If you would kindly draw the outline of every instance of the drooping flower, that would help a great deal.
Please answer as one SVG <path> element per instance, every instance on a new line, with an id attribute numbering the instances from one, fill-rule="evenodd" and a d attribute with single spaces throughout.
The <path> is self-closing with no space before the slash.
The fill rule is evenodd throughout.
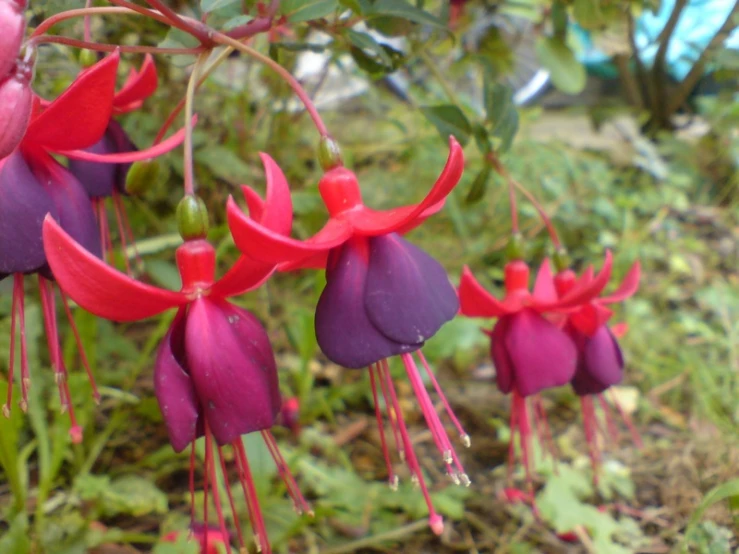
<path id="1" fill-rule="evenodd" d="M 584 428 L 595 479 L 597 480 L 601 456 L 597 438 L 599 426 L 596 414 L 595 399 L 599 402 L 605 416 L 607 426 L 614 440 L 617 439 L 617 432 L 607 404 L 602 394 L 612 386 L 621 382 L 623 378 L 624 360 L 617 338 L 607 324 L 613 313 L 607 306 L 627 299 L 637 291 L 640 277 L 640 265 L 638 260 L 631 268 L 617 290 L 606 296 L 596 296 L 581 304 L 567 314 L 563 326 L 575 345 L 578 353 L 577 369 L 570 383 L 574 391 L 580 398 Z M 553 279 L 558 296 L 563 297 L 573 288 L 587 286 L 594 278 L 592 272 L 588 270 L 578 279 L 572 270 L 567 269 L 558 273 Z M 615 403 L 631 430 L 637 445 L 641 442 L 630 420 L 614 399 Z"/>
<path id="2" fill-rule="evenodd" d="M 390 460 L 378 390 L 383 394 L 396 445 L 407 461 L 413 478 L 420 486 L 429 509 L 431 528 L 439 534 L 443 528 L 442 518 L 434 510 L 405 424 L 389 369 L 388 358 L 399 355 L 432 435 L 450 476 L 457 483 L 470 483 L 424 384 L 412 353 L 416 354 L 464 443 L 469 445 L 469 438 L 460 425 L 420 349 L 458 310 L 457 296 L 440 264 L 422 250 L 399 236 L 416 227 L 443 206 L 444 200 L 460 179 L 464 164 L 462 149 L 452 137 L 449 157 L 441 175 L 425 199 L 418 204 L 379 212 L 363 205 L 356 175 L 342 166 L 328 170 L 319 183 L 319 190 L 330 216 L 323 229 L 307 241 L 300 241 L 274 232 L 259 222 L 258 214 L 249 202 L 251 217 L 245 215 L 231 198 L 228 204 L 228 220 L 236 245 L 244 254 L 267 263 L 281 263 L 284 270 L 310 267 L 325 268 L 327 283 L 316 308 L 315 328 L 319 346 L 331 361 L 348 368 L 368 368 L 382 444 L 391 486 L 398 482 Z"/>
<path id="3" fill-rule="evenodd" d="M 32 67 L 27 63 L 19 61 L 6 76 L 0 77 L 0 161 L 14 151 L 22 139 L 30 120 L 33 100 L 30 82 L 32 77 Z"/>
<path id="4" fill-rule="evenodd" d="M 60 350 L 56 319 L 54 276 L 48 266 L 42 243 L 42 222 L 48 213 L 80 244 L 94 255 L 101 256 L 100 239 L 91 203 L 87 194 L 75 176 L 51 155 L 58 154 L 71 158 L 77 157 L 82 149 L 98 141 L 103 134 L 111 115 L 113 94 L 119 58 L 117 51 L 81 73 L 64 93 L 52 102 L 46 102 L 34 96 L 32 115 L 18 147 L 0 162 L 0 278 L 14 275 L 11 339 L 8 397 L 2 411 L 7 414 L 11 406 L 15 365 L 15 333 L 20 330 L 20 360 L 21 408 L 26 409 L 29 378 L 23 314 L 24 300 L 24 275 L 38 273 L 47 343 L 63 410 L 69 410 L 71 425 L 70 433 L 74 441 L 81 441 L 81 430 L 76 421 L 67 383 L 67 372 Z M 179 144 L 183 136 L 181 131 L 149 151 L 118 154 L 106 158 L 112 162 L 129 161 L 158 155 Z M 95 398 L 99 397 L 72 318 L 70 323 L 79 347 L 82 362 L 88 372 Z M 65 311 L 70 314 L 66 297 L 61 293 Z M 83 153 L 102 161 L 107 157 Z"/>
<path id="5" fill-rule="evenodd" d="M 25 13 L 27 2 L 26 0 L 3 0 L 0 4 L 0 82 L 12 71 L 18 57 L 19 52 L 25 33 L 26 24 Z"/>
<path id="6" fill-rule="evenodd" d="M 131 163 L 105 163 L 72 158 L 69 162 L 69 169 L 80 182 L 92 200 L 93 208 L 99 224 L 103 257 L 112 250 L 109 225 L 104 202 L 105 198 L 112 198 L 113 208 L 120 238 L 124 249 L 134 240 L 122 200 L 121 195 L 126 195 L 126 179 Z M 147 55 L 140 70 L 131 69 L 125 84 L 113 97 L 112 111 L 113 115 L 125 114 L 140 108 L 144 100 L 155 92 L 158 82 L 156 70 L 152 57 Z M 136 151 L 137 148 L 118 122 L 112 116 L 101 139 L 85 150 L 95 154 L 105 155 Z M 129 274 L 128 258 L 124 257 Z"/>
<path id="7" fill-rule="evenodd" d="M 268 553 L 270 548 L 241 435 L 253 432 L 261 433 L 298 510 L 309 510 L 269 430 L 275 424 L 281 402 L 274 354 L 265 330 L 255 316 L 229 302 L 228 298 L 257 288 L 271 275 L 275 266 L 242 256 L 221 279 L 215 280 L 215 249 L 204 239 L 205 231 L 183 236 L 187 241 L 175 253 L 183 285 L 179 292 L 172 292 L 141 283 L 116 270 L 80 246 L 48 215 L 44 223 L 44 243 L 49 263 L 62 289 L 81 306 L 96 315 L 116 321 L 136 321 L 176 307 L 177 313 L 159 349 L 154 368 L 155 392 L 174 450 L 179 452 L 192 445 L 190 485 L 194 482 L 194 441 L 205 436 L 205 506 L 210 485 L 221 531 L 226 534 L 216 478 L 217 464 L 225 471 L 224 445 L 231 445 L 258 547 Z M 248 188 L 249 202 L 260 215 L 258 221 L 275 233 L 290 233 L 292 210 L 285 180 L 270 158 L 264 157 L 267 175 L 267 197 L 265 202 Z M 235 511 L 233 499 L 227 487 L 229 506 Z M 240 548 L 247 548 L 239 529 Z"/>
<path id="8" fill-rule="evenodd" d="M 527 264 L 519 259 L 506 263 L 504 280 L 505 296 L 500 301 L 486 291 L 466 266 L 463 271 L 459 289 L 461 313 L 469 317 L 498 318 L 491 332 L 491 356 L 495 365 L 497 387 L 505 394 L 512 393 L 512 402 L 510 423 L 511 433 L 509 471 L 512 466 L 516 435 L 518 435 L 523 464 L 530 484 L 530 444 L 533 430 L 526 400 L 549 388 L 565 385 L 571 381 L 576 372 L 578 357 L 577 349 L 570 336 L 555 321 L 560 314 L 586 303 L 596 296 L 608 282 L 611 269 L 611 255 L 607 253 L 605 266 L 597 278 L 579 283 L 562 296 L 558 298 L 548 259 L 543 262 L 538 271 L 533 291 L 529 291 L 530 270 Z M 542 427 L 546 435 L 547 429 L 541 404 L 534 400 L 536 430 L 539 435 Z"/>

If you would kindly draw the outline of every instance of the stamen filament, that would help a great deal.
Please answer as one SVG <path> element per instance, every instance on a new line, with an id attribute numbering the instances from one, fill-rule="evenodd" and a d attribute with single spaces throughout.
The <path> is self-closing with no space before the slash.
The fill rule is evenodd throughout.
<path id="1" fill-rule="evenodd" d="M 388 478 L 391 489 L 396 484 L 397 478 L 393 469 L 384 429 L 384 421 L 382 415 L 377 392 L 377 387 L 375 373 L 378 370 L 374 364 L 368 366 L 372 391 L 376 417 L 382 450 L 388 473 Z"/>

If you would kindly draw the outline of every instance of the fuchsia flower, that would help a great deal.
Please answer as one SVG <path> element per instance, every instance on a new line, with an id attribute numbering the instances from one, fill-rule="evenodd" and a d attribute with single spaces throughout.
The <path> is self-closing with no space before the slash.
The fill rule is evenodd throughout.
<path id="1" fill-rule="evenodd" d="M 557 322 L 562 313 L 573 310 L 591 301 L 606 285 L 610 277 L 612 258 L 608 251 L 604 268 L 596 278 L 583 279 L 558 298 L 548 260 L 543 262 L 537 274 L 533 292 L 529 292 L 529 266 L 521 260 L 514 260 L 505 265 L 505 297 L 500 301 L 486 291 L 474 277 L 468 267 L 464 268 L 459 289 L 461 312 L 464 316 L 494 318 L 498 319 L 491 333 L 491 356 L 496 368 L 497 387 L 504 393 L 512 393 L 511 424 L 511 458 L 512 462 L 515 434 L 519 435 L 524 468 L 530 483 L 530 440 L 532 432 L 526 399 L 548 388 L 565 385 L 573 379 L 578 365 L 578 351 L 570 336 Z M 535 417 L 543 419 L 542 407 L 535 401 Z"/>
<path id="2" fill-rule="evenodd" d="M 216 482 L 216 462 L 225 470 L 222 446 L 231 444 L 257 542 L 262 552 L 271 552 L 241 436 L 260 431 L 298 510 L 308 509 L 269 429 L 275 424 L 281 402 L 275 358 L 266 332 L 255 316 L 226 299 L 258 288 L 273 272 L 274 265 L 243 257 L 220 280 L 215 280 L 215 250 L 203 237 L 185 242 L 175 253 L 183 284 L 180 292 L 172 292 L 141 283 L 114 269 L 82 247 L 48 215 L 44 222 L 44 242 L 50 266 L 64 291 L 81 306 L 96 315 L 116 321 L 136 321 L 177 307 L 177 314 L 159 349 L 154 369 L 155 392 L 174 450 L 180 452 L 197 439 L 204 436 L 206 444 L 205 477 L 206 507 L 210 480 L 221 531 L 226 534 Z M 286 181 L 272 159 L 263 155 L 267 176 L 267 195 L 265 203 L 250 188 L 245 191 L 259 223 L 275 234 L 288 234 L 291 228 L 292 208 Z M 191 487 L 193 482 L 194 454 L 191 458 Z M 245 548 L 243 538 L 239 530 L 240 547 Z M 229 492 L 229 502 L 233 511 L 234 505 Z M 218 460 L 214 457 L 213 439 Z"/>
<path id="3" fill-rule="evenodd" d="M 38 273 L 47 341 L 63 410 L 69 410 L 72 440 L 81 441 L 81 429 L 76 422 L 66 380 L 67 372 L 60 351 L 57 327 L 53 277 L 43 248 L 41 226 L 47 213 L 79 244 L 94 255 L 101 256 L 101 246 L 94 213 L 87 193 L 74 175 L 51 156 L 52 152 L 72 159 L 83 155 L 101 161 L 126 162 L 158 155 L 179 144 L 184 136 L 180 132 L 148 151 L 117 154 L 109 157 L 80 152 L 100 139 L 108 124 L 112 112 L 114 88 L 119 57 L 115 52 L 81 73 L 65 92 L 52 102 L 45 102 L 38 98 L 33 98 L 33 112 L 20 144 L 10 155 L 0 160 L 0 279 L 14 274 L 14 284 L 11 323 L 11 342 L 8 396 L 3 411 L 7 414 L 11 406 L 15 356 L 16 320 L 19 320 L 20 331 L 22 410 L 26 408 L 29 379 L 24 326 L 24 275 Z M 95 398 L 99 397 L 86 359 L 80 346 L 81 358 L 90 378 Z M 70 317 L 72 329 L 79 344 L 78 333 Z M 66 297 L 62 294 L 65 311 L 69 314 Z"/>
<path id="4" fill-rule="evenodd" d="M 607 405 L 601 394 L 612 386 L 620 383 L 623 377 L 624 359 L 615 334 L 608 328 L 607 323 L 613 313 L 607 306 L 622 301 L 631 296 L 637 291 L 640 277 L 640 265 L 638 260 L 631 268 L 617 290 L 606 296 L 592 298 L 567 314 L 563 327 L 577 348 L 577 369 L 570 383 L 575 393 L 580 397 L 585 433 L 595 477 L 597 480 L 597 469 L 600 463 L 600 451 L 598 447 L 597 432 L 599 427 L 593 401 L 595 396 L 599 400 L 612 435 L 616 440 L 617 434 Z M 587 271 L 578 280 L 572 270 L 565 270 L 554 276 L 554 284 L 558 295 L 563 298 L 574 288 L 587 286 L 593 279 L 592 269 Z M 620 408 L 614 400 L 631 431 L 638 446 L 641 442 L 627 415 Z"/>
<path id="5" fill-rule="evenodd" d="M 231 538 L 229 534 L 225 534 L 219 529 L 213 527 L 200 524 L 193 524 L 189 533 L 200 544 L 200 554 L 219 554 L 223 551 L 219 547 L 225 548 L 229 547 Z M 162 542 L 168 542 L 175 543 L 184 532 L 176 531 L 171 531 L 162 538 Z"/>
<path id="6" fill-rule="evenodd" d="M 12 72 L 25 34 L 26 22 L 25 20 L 26 0 L 3 0 L 0 4 L 0 82 Z"/>
<path id="7" fill-rule="evenodd" d="M 422 250 L 403 239 L 400 235 L 416 227 L 443 206 L 444 200 L 460 179 L 464 164 L 462 149 L 452 137 L 449 157 L 441 175 L 427 196 L 418 204 L 379 212 L 363 205 L 356 175 L 344 167 L 336 167 L 326 172 L 319 184 L 319 190 L 330 216 L 324 227 L 310 239 L 301 241 L 276 233 L 259 222 L 259 213 L 249 201 L 250 216 L 245 215 L 230 198 L 227 209 L 229 224 L 237 247 L 247 256 L 268 263 L 281 263 L 284 270 L 308 267 L 325 267 L 327 283 L 316 309 L 315 326 L 318 342 L 325 355 L 334 362 L 348 368 L 368 367 L 383 450 L 391 484 L 395 487 L 396 477 L 391 465 L 378 398 L 378 386 L 384 397 L 397 447 L 407 460 L 414 479 L 418 481 L 429 508 L 431 528 L 439 534 L 443 527 L 442 518 L 434 510 L 406 428 L 386 359 L 399 354 L 424 415 L 450 476 L 456 482 L 470 484 L 426 389 L 412 353 L 416 353 L 464 442 L 468 445 L 469 439 L 451 409 L 419 348 L 459 311 L 457 296 L 440 264 Z"/>
<path id="8" fill-rule="evenodd" d="M 121 197 L 127 193 L 125 186 L 130 163 L 107 163 L 88 161 L 81 159 L 70 159 L 69 169 L 80 182 L 92 200 L 93 207 L 99 224 L 103 255 L 112 250 L 110 234 L 104 202 L 105 198 L 111 198 L 119 232 L 124 248 L 134 240 Z M 147 55 L 139 72 L 132 68 L 124 85 L 113 97 L 112 111 L 114 115 L 123 114 L 139 109 L 145 100 L 155 92 L 158 84 L 156 69 L 152 57 Z M 136 151 L 136 147 L 118 122 L 111 117 L 102 138 L 85 151 L 103 155 Z"/>

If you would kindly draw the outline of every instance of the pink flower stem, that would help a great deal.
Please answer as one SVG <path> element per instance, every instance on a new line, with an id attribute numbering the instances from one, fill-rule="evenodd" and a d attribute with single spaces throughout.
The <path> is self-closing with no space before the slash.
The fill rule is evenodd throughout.
<path id="1" fill-rule="evenodd" d="M 321 136 L 329 136 L 328 131 L 316 108 L 308 94 L 299 82 L 289 71 L 267 56 L 248 46 L 224 34 L 214 31 L 212 38 L 218 44 L 230 46 L 266 65 L 276 72 L 293 90 L 305 107 L 311 118 L 316 128 Z"/>
<path id="2" fill-rule="evenodd" d="M 207 60 L 209 54 L 207 52 L 200 55 L 193 67 L 188 84 L 185 97 L 185 121 L 184 158 L 183 164 L 184 170 L 184 191 L 185 195 L 193 195 L 195 190 L 194 179 L 193 144 L 193 111 L 195 87 L 202 64 Z"/>
<path id="3" fill-rule="evenodd" d="M 90 43 L 91 39 L 91 18 L 89 13 L 84 16 L 84 40 Z M 85 10 L 86 9 L 90 10 L 91 6 L 91 0 L 86 0 Z"/>
<path id="4" fill-rule="evenodd" d="M 164 48 L 148 46 L 131 46 L 97 43 L 99 42 L 87 42 L 60 36 L 48 35 L 41 35 L 28 40 L 27 46 L 31 47 L 41 44 L 46 44 L 50 43 L 61 44 L 73 47 L 103 52 L 112 52 L 116 50 L 126 53 L 141 53 L 162 54 L 185 55 L 199 54 L 204 51 L 202 47 L 194 48 Z"/>
<path id="5" fill-rule="evenodd" d="M 164 17 L 150 10 L 143 8 L 139 10 L 133 10 L 128 7 L 87 7 L 87 8 L 67 10 L 54 15 L 46 19 L 37 26 L 32 33 L 29 38 L 32 39 L 43 34 L 56 24 L 63 21 L 75 18 L 82 17 L 88 18 L 93 15 L 133 15 L 138 13 L 168 24 L 168 20 Z M 89 37 L 85 36 L 85 41 L 89 43 Z M 114 4 L 117 0 L 109 0 Z"/>

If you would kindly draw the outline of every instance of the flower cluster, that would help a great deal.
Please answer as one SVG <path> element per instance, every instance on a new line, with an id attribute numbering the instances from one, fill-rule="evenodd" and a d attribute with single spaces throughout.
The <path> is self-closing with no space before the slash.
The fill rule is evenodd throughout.
<path id="1" fill-rule="evenodd" d="M 111 52 L 82 71 L 62 94 L 50 102 L 35 94 L 31 86 L 36 47 L 43 41 L 43 23 L 24 47 L 26 1 L 0 0 L 0 279 L 13 278 L 8 396 L 2 412 L 10 413 L 16 369 L 16 341 L 20 347 L 20 408 L 26 410 L 30 383 L 25 327 L 25 278 L 37 276 L 50 361 L 64 411 L 69 410 L 72 441 L 82 441 L 82 430 L 75 418 L 58 331 L 56 301 L 58 291 L 96 400 L 100 398 L 71 315 L 70 299 L 89 312 L 114 322 L 134 322 L 167 312 L 174 315 L 153 362 L 154 390 L 174 452 L 190 451 L 190 493 L 195 499 L 196 441 L 203 441 L 204 526 L 191 526 L 203 552 L 212 552 L 216 543 L 230 551 L 232 537 L 243 552 L 249 548 L 240 526 L 231 534 L 222 507 L 227 504 L 237 522 L 236 504 L 231 487 L 219 488 L 219 473 L 226 478 L 229 461 L 235 466 L 258 551 L 272 552 L 242 436 L 259 432 L 298 511 L 311 512 L 270 429 L 281 424 L 298 434 L 297 400 L 282 401 L 276 357 L 264 323 L 232 299 L 260 288 L 274 273 L 313 269 L 324 271 L 326 284 L 315 307 L 315 335 L 325 359 L 349 370 L 366 370 L 390 486 L 396 488 L 399 480 L 390 446 L 392 442 L 427 504 L 429 527 L 438 535 L 444 529 L 411 437 L 391 364 L 403 370 L 447 475 L 455 485 L 471 485 L 450 434 L 468 448 L 470 440 L 421 349 L 441 328 L 458 314 L 498 319 L 490 334 L 498 388 L 512 397 L 511 430 L 520 436 L 524 466 L 529 474 L 532 425 L 527 398 L 534 398 L 534 428 L 549 435 L 539 392 L 569 383 L 582 402 L 586 433 L 594 466 L 598 460 L 594 398 L 622 379 L 624 362 L 616 337 L 608 325 L 612 313 L 608 306 L 635 293 L 641 273 L 637 262 L 615 293 L 601 296 L 611 277 L 611 253 L 597 275 L 591 267 L 580 276 L 563 266 L 555 275 L 545 260 L 530 291 L 528 265 L 516 257 L 505 266 L 505 298 L 498 300 L 483 289 L 466 266 L 457 290 L 438 261 L 403 236 L 440 211 L 464 172 L 463 146 L 450 136 L 448 157 L 436 182 L 420 202 L 383 211 L 365 206 L 356 174 L 344 166 L 337 147 L 300 84 L 280 67 L 245 44 L 256 32 L 285 33 L 286 20 L 275 13 L 278 2 L 256 4 L 258 17 L 225 33 L 175 13 L 159 0 L 147 2 L 152 9 L 112 8 L 143 15 L 189 33 L 201 43 L 197 48 L 176 50 L 198 55 L 185 98 L 166 121 L 152 147 L 139 151 L 116 117 L 139 109 L 158 87 L 154 59 L 147 52 L 140 69 L 131 69 L 122 87 L 116 90 L 120 51 L 90 41 L 88 24 L 84 41 L 66 43 Z M 242 187 L 246 211 L 230 196 L 226 208 L 228 226 L 240 257 L 217 279 L 216 250 L 208 240 L 209 216 L 205 203 L 195 193 L 193 170 L 193 99 L 203 65 L 216 44 L 241 51 L 275 67 L 304 103 L 321 136 L 319 159 L 324 172 L 317 186 L 328 217 L 322 229 L 305 241 L 292 237 L 293 203 L 286 177 L 270 155 L 260 154 L 267 180 L 264 198 L 249 186 Z M 121 198 L 139 186 L 133 164 L 150 162 L 184 141 L 184 194 L 175 216 L 182 242 L 174 254 L 182 283 L 179 290 L 164 290 L 136 279 L 126 259 L 126 273 L 115 268 L 106 199 L 110 198 L 122 247 L 133 244 L 133 233 Z M 185 129 L 161 140 L 182 107 L 185 111 Z M 208 527 L 209 495 L 216 510 L 217 529 Z M 68 16 L 108 13 L 89 7 Z M 464 2 L 452 2 L 456 19 Z"/>
<path id="2" fill-rule="evenodd" d="M 532 433 L 537 432 L 544 443 L 549 441 L 549 429 L 537 396 L 544 390 L 569 384 L 581 399 L 585 428 L 593 465 L 597 469 L 599 457 L 593 396 L 597 396 L 623 379 L 624 361 L 619 344 L 607 324 L 613 313 L 606 305 L 622 301 L 637 292 L 641 265 L 635 263 L 617 290 L 606 296 L 600 296 L 611 278 L 612 256 L 607 250 L 603 267 L 596 276 L 591 266 L 578 278 L 572 270 L 566 268 L 553 276 L 549 260 L 544 260 L 537 274 L 533 289 L 529 291 L 530 269 L 522 260 L 513 260 L 505 266 L 505 295 L 500 301 L 485 290 L 468 268 L 464 268 L 459 290 L 461 313 L 469 317 L 497 318 L 497 322 L 489 334 L 491 341 L 491 354 L 496 370 L 496 383 L 501 392 L 512 395 L 511 432 L 519 435 L 523 464 L 530 482 L 530 454 Z M 534 397 L 534 423 L 533 428 L 526 399 Z M 511 456 L 514 451 L 514 438 L 511 438 Z"/>

